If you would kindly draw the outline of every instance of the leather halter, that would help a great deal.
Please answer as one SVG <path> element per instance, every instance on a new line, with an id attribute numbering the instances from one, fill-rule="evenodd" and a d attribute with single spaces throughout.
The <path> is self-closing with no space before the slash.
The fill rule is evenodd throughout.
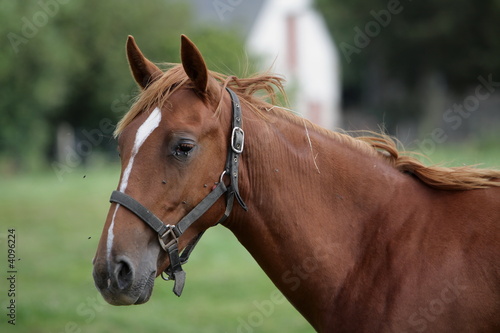
<path id="1" fill-rule="evenodd" d="M 225 168 L 222 172 L 218 184 L 206 197 L 175 225 L 165 224 L 149 210 L 133 198 L 123 192 L 115 191 L 111 194 L 110 202 L 119 204 L 130 210 L 157 233 L 160 245 L 169 254 L 170 264 L 165 271 L 168 277 L 166 278 L 162 275 L 163 280 L 175 280 L 173 291 L 177 296 L 181 295 L 184 286 L 186 273 L 182 270 L 182 265 L 187 262 L 189 256 L 197 243 L 203 234 L 203 231 L 195 237 L 186 247 L 179 257 L 178 240 L 180 236 L 197 220 L 226 192 L 226 209 L 223 216 L 216 224 L 223 222 L 230 214 L 232 209 L 235 197 L 242 208 L 247 211 L 247 207 L 239 194 L 238 185 L 238 173 L 239 155 L 243 152 L 244 144 L 244 132 L 241 127 L 242 123 L 241 106 L 237 96 L 231 89 L 226 88 L 230 95 L 232 103 L 232 125 L 230 141 Z M 227 188 L 223 179 L 227 176 L 231 180 Z"/>

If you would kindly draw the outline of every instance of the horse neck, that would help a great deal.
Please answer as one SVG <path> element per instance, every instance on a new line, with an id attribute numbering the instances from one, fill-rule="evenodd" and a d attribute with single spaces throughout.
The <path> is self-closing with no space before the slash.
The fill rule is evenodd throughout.
<path id="1" fill-rule="evenodd" d="M 240 191 L 248 207 L 248 213 L 237 209 L 226 225 L 253 256 L 278 288 L 315 328 L 321 320 L 318 307 L 330 303 L 360 255 L 361 235 L 366 234 L 367 225 L 376 229 L 375 218 L 391 200 L 390 188 L 395 186 L 395 182 L 401 181 L 401 175 L 380 158 L 362 153 L 344 145 L 332 135 L 314 128 L 309 122 L 269 113 L 267 120 L 255 115 L 245 117 L 246 145 L 240 168 Z"/>

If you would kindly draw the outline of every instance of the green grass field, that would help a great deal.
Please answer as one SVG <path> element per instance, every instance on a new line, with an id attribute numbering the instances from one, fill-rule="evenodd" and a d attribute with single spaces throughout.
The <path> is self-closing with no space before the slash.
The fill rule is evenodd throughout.
<path id="1" fill-rule="evenodd" d="M 141 306 L 115 307 L 105 303 L 93 285 L 91 261 L 95 252 L 109 205 L 108 198 L 118 181 L 119 169 L 110 167 L 103 170 L 75 170 L 60 182 L 54 174 L 34 175 L 1 180 L 0 207 L 2 218 L 0 234 L 0 253 L 2 281 L 0 288 L 1 313 L 0 332 L 246 332 L 311 332 L 310 325 L 284 300 L 276 304 L 270 301 L 276 289 L 246 251 L 229 231 L 221 226 L 208 231 L 186 265 L 187 279 L 185 289 L 181 298 L 177 298 L 171 291 L 174 284 L 157 279 L 153 296 L 149 302 Z M 7 268 L 7 232 L 14 227 L 16 235 L 16 307 L 16 326 L 8 325 Z"/>
<path id="2" fill-rule="evenodd" d="M 115 307 L 105 303 L 93 285 L 91 260 L 95 252 L 109 205 L 108 198 L 118 181 L 119 170 L 117 166 L 84 170 L 75 170 L 60 181 L 53 172 L 0 179 L 0 206 L 1 218 L 0 241 L 0 306 L 0 332 L 175 332 L 312 332 L 312 329 L 287 301 L 273 303 L 275 288 L 251 257 L 228 230 L 221 226 L 209 230 L 185 267 L 188 276 L 182 298 L 177 298 L 171 291 L 173 284 L 157 279 L 153 296 L 149 302 L 141 306 Z M 483 163 L 488 167 L 500 166 L 500 156 L 496 147 L 485 150 L 460 147 L 442 149 L 431 156 L 434 162 L 453 160 L 454 165 Z M 7 236 L 9 229 L 16 229 L 16 286 L 16 326 L 8 324 L 9 301 Z"/>

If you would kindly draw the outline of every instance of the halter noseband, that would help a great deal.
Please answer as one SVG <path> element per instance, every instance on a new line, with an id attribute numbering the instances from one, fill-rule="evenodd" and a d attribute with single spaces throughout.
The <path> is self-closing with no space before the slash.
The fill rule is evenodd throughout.
<path id="1" fill-rule="evenodd" d="M 247 211 L 247 207 L 239 194 L 238 185 L 238 173 L 239 155 L 243 152 L 244 144 L 244 132 L 241 127 L 242 123 L 241 107 L 237 96 L 231 89 L 226 88 L 230 95 L 232 103 L 232 127 L 230 141 L 225 168 L 221 174 L 220 179 L 217 185 L 206 197 L 175 225 L 165 224 L 149 210 L 133 198 L 123 192 L 115 191 L 111 194 L 110 202 L 120 204 L 132 212 L 155 231 L 158 235 L 160 246 L 169 254 L 170 264 L 165 271 L 167 277 L 161 276 L 165 280 L 175 280 L 173 291 L 177 296 L 181 295 L 185 282 L 186 273 L 182 270 L 182 265 L 186 263 L 192 251 L 203 234 L 203 231 L 199 234 L 190 242 L 179 256 L 178 241 L 179 237 L 197 220 L 226 192 L 226 209 L 223 216 L 216 224 L 223 222 L 230 214 L 232 209 L 235 197 L 242 208 Z M 230 178 L 230 184 L 226 187 L 224 180 L 225 175 Z"/>

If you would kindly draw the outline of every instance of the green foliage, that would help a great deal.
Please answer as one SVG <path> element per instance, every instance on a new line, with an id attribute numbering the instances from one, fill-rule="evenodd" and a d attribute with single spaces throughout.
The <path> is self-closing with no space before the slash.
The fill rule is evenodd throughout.
<path id="1" fill-rule="evenodd" d="M 342 62 L 345 99 L 380 114 L 390 110 L 392 104 L 397 104 L 397 110 L 387 115 L 389 119 L 402 119 L 414 112 L 412 121 L 427 113 L 441 113 L 445 110 L 422 110 L 422 99 L 429 96 L 419 95 L 418 91 L 430 75 L 437 74 L 447 94 L 453 98 L 465 94 L 476 85 L 478 76 L 492 74 L 494 78 L 500 78 L 500 63 L 497 58 L 500 53 L 500 40 L 496 34 L 500 29 L 500 2 L 496 0 L 484 0 L 476 2 L 465 0 L 445 0 L 441 1 L 421 0 L 354 0 L 350 1 L 330 0 L 316 0 L 316 5 L 322 12 L 340 50 L 340 57 Z"/>
<path id="2" fill-rule="evenodd" d="M 180 34 L 185 33 L 199 45 L 202 51 L 219 70 L 232 73 L 238 72 L 240 65 L 235 54 L 226 50 L 243 50 L 243 42 L 234 33 L 222 32 L 214 28 L 207 29 L 197 24 L 188 5 L 184 2 L 176 0 L 153 0 L 139 3 L 114 0 L 104 1 L 93 0 L 83 1 L 53 0 L 30 1 L 3 1 L 0 10 L 0 50 L 0 85 L 2 89 L 0 99 L 0 159 L 11 164 L 9 168 L 30 170 L 44 162 L 53 150 L 56 126 L 64 121 L 77 129 L 77 135 L 84 129 L 99 128 L 99 121 L 106 118 L 116 121 L 126 109 L 136 93 L 135 84 L 130 76 L 124 50 L 127 35 L 133 35 L 145 54 L 155 62 L 179 62 Z"/>
<path id="3" fill-rule="evenodd" d="M 338 44 L 345 42 L 356 47 L 354 39 L 356 34 L 353 28 L 358 27 L 366 34 L 366 29 L 373 31 L 374 37 L 368 36 L 370 40 L 366 47 L 361 47 L 359 54 L 352 54 L 352 63 L 348 63 L 346 57 L 342 55 L 348 76 L 347 81 L 355 82 L 353 67 L 362 67 L 371 56 L 381 58 L 385 68 L 389 69 L 389 74 L 403 77 L 407 83 L 414 83 L 420 73 L 432 70 L 438 70 L 446 76 L 450 85 L 456 90 L 467 88 L 471 80 L 481 73 L 500 73 L 500 65 L 498 58 L 500 43 L 496 33 L 500 27 L 500 1 L 488 0 L 473 2 L 466 0 L 418 1 L 380 0 L 360 0 L 346 1 L 316 0 L 317 6 L 321 9 Z M 375 20 L 380 27 L 379 31 L 368 23 Z"/>

